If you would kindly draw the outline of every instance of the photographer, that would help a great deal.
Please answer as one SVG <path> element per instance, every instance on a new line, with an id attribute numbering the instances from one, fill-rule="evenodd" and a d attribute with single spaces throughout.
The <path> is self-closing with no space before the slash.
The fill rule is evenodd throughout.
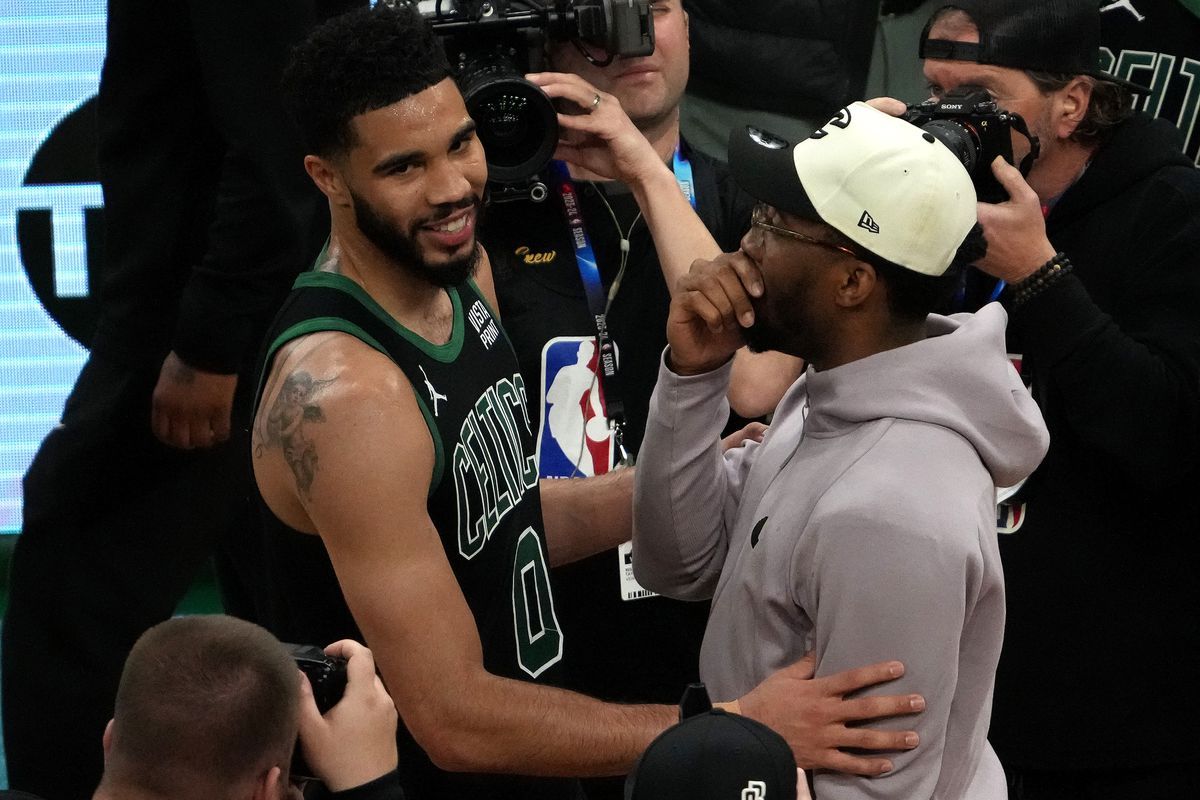
<path id="1" fill-rule="evenodd" d="M 607 474 L 622 458 L 621 447 L 635 460 L 639 452 L 659 355 L 666 342 L 666 318 L 673 286 L 694 259 L 734 249 L 749 224 L 750 198 L 735 185 L 724 165 L 697 150 L 679 134 L 680 103 L 688 80 L 689 22 L 680 0 L 667 0 L 653 4 L 655 49 L 648 57 L 617 57 L 608 66 L 593 65 L 573 43 L 555 43 L 548 51 L 549 72 L 530 77 L 552 97 L 589 112 L 563 118 L 563 157 L 571 178 L 582 223 L 598 267 L 594 292 L 605 300 L 599 309 L 591 304 L 560 194 L 553 186 L 547 201 L 494 203 L 483 217 L 479 237 L 492 259 L 499 309 L 516 351 L 538 429 L 539 473 L 546 479 Z M 674 702 L 684 684 L 696 680 L 699 646 L 709 604 L 680 602 L 648 593 L 632 579 L 627 544 L 555 570 L 559 619 L 574 650 L 566 681 L 571 688 L 609 700 L 629 702 Z M 658 211 L 659 198 L 646 197 L 620 179 L 623 166 L 612 163 L 626 136 L 649 142 L 665 175 L 660 191 L 666 201 L 678 200 L 684 185 L 693 201 Z M 743 376 L 730 396 L 736 413 L 750 418 L 770 411 L 794 373 L 771 354 L 768 367 Z M 616 382 L 607 379 L 599 362 L 596 315 L 600 312 L 617 353 Z M 620 797 L 620 780 L 599 780 L 588 786 L 592 797 Z M 604 423 L 616 415 L 619 405 L 625 423 L 620 444 Z"/>
<path id="2" fill-rule="evenodd" d="M 1008 344 L 1046 417 L 1051 436 L 1050 454 L 1020 492 L 1000 508 L 1001 547 L 1008 597 L 1004 652 L 999 663 L 990 737 L 1009 775 L 1013 798 L 1171 798 L 1200 796 L 1200 757 L 1194 742 L 1194 722 L 1200 711 L 1193 670 L 1200 632 L 1189 610 L 1200 606 L 1200 585 L 1194 574 L 1200 547 L 1194 532 L 1200 511 L 1200 321 L 1200 176 L 1170 122 L 1133 112 L 1129 86 L 1098 70 L 1101 12 L 1094 0 L 1039 2 L 960 0 L 934 14 L 923 40 L 924 73 L 937 97 L 970 83 L 984 87 L 1003 109 L 1021 114 L 1039 138 L 1041 152 L 1025 179 L 1012 167 L 997 160 L 993 171 L 1012 199 L 978 208 L 990 248 L 973 282 L 983 299 L 997 291 L 1009 311 Z"/>
<path id="3" fill-rule="evenodd" d="M 271 800 L 289 795 L 289 768 L 298 733 L 307 763 L 339 800 L 397 800 L 402 797 L 396 774 L 396 710 L 376 674 L 371 651 L 353 641 L 339 641 L 326 648 L 329 655 L 347 659 L 345 695 L 323 718 L 317 710 L 311 688 L 284 647 L 263 628 L 230 616 L 181 616 L 156 625 L 140 637 L 130 653 L 121 676 L 114 715 L 103 735 L 104 773 L 93 800 L 148 800 L 155 798 L 210 800 Z"/>

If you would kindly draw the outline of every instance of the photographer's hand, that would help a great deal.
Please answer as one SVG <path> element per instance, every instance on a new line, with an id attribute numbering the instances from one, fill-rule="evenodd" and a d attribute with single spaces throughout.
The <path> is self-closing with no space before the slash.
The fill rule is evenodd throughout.
<path id="1" fill-rule="evenodd" d="M 887 96 L 881 96 L 864 101 L 866 104 L 878 110 L 895 117 L 900 117 L 906 112 L 907 106 L 903 101 Z"/>
<path id="2" fill-rule="evenodd" d="M 754 323 L 754 312 L 750 298 L 762 296 L 763 290 L 762 279 L 757 267 L 745 253 L 739 251 L 720 255 L 712 260 L 696 260 L 689 273 L 681 278 L 671 302 L 667 327 L 668 342 L 670 346 L 668 365 L 676 374 L 689 375 L 712 371 L 727 361 L 745 344 L 743 329 Z"/>
<path id="3" fill-rule="evenodd" d="M 572 114 L 558 113 L 558 119 L 563 135 L 554 156 L 571 166 L 576 177 L 607 180 L 618 180 L 631 185 L 638 184 L 655 175 L 668 172 L 663 158 L 628 117 L 616 96 L 598 90 L 575 74 L 546 72 L 527 75 L 527 79 L 536 84 L 552 99 L 569 101 L 580 109 L 582 113 Z"/>
<path id="4" fill-rule="evenodd" d="M 1056 250 L 1047 238 L 1043 211 L 1038 196 L 1018 170 L 998 155 L 992 165 L 993 173 L 1009 195 L 1010 200 L 997 204 L 978 202 L 978 219 L 987 240 L 987 255 L 975 265 L 988 274 L 1013 284 L 1030 275 L 1055 256 Z"/>
<path id="5" fill-rule="evenodd" d="M 324 648 L 327 654 L 346 658 L 347 683 L 342 699 L 323 716 L 318 711 L 309 682 L 302 672 L 299 730 L 300 745 L 307 762 L 330 791 L 339 792 L 368 783 L 396 769 L 398 764 L 396 737 L 398 715 L 393 702 L 376 673 L 372 652 L 357 642 L 343 639 Z"/>

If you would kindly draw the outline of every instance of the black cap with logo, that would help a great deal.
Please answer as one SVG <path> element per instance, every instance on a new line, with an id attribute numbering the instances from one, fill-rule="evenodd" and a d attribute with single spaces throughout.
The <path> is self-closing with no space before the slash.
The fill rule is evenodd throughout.
<path id="1" fill-rule="evenodd" d="M 778 733 L 750 718 L 715 709 L 690 717 L 660 734 L 649 746 L 626 782 L 625 800 L 720 800 L 726 798 L 755 798 L 795 800 L 797 775 L 795 760 L 788 744 Z"/>
<path id="2" fill-rule="evenodd" d="M 1100 54 L 1101 14 L 1096 0 L 958 0 L 941 7 L 957 9 L 967 13 L 979 31 L 978 44 L 928 38 L 933 18 L 922 33 L 919 53 L 921 58 L 957 60 L 1035 71 L 1089 76 L 1121 85 L 1136 93 L 1148 93 L 1148 89 L 1105 72 L 1099 68 Z"/>

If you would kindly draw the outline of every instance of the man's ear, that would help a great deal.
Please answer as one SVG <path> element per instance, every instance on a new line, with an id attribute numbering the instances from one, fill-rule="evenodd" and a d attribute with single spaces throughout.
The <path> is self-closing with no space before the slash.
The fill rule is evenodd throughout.
<path id="1" fill-rule="evenodd" d="M 315 184 L 334 206 L 351 206 L 351 199 L 349 193 L 340 171 L 332 161 L 321 156 L 309 154 L 304 157 L 304 168 Z"/>
<path id="2" fill-rule="evenodd" d="M 1075 76 L 1066 86 L 1056 92 L 1053 123 L 1055 127 L 1055 135 L 1061 139 L 1067 139 L 1072 135 L 1085 118 L 1091 101 L 1094 84 L 1091 79 L 1084 76 Z"/>
<path id="3" fill-rule="evenodd" d="M 253 791 L 252 800 L 280 800 L 287 797 L 287 792 L 282 785 L 283 777 L 282 769 L 278 766 L 272 766 L 268 771 L 255 781 Z"/>
<path id="4" fill-rule="evenodd" d="M 874 267 L 865 261 L 846 258 L 843 265 L 837 266 L 835 273 L 840 281 L 835 290 L 835 303 L 842 308 L 860 308 L 877 291 L 879 284 L 877 273 Z"/>
<path id="5" fill-rule="evenodd" d="M 102 736 L 102 744 L 105 762 L 108 761 L 112 747 L 113 737 L 114 719 L 109 719 Z"/>

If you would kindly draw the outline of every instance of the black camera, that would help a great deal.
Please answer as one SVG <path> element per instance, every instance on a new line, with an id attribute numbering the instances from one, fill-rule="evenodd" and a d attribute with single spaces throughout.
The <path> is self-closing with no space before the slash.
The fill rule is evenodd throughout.
<path id="1" fill-rule="evenodd" d="M 286 645 L 298 667 L 308 677 L 318 709 L 323 715 L 339 702 L 344 693 L 347 681 L 346 668 L 347 659 L 328 655 L 318 646 L 289 644 Z"/>
<path id="2" fill-rule="evenodd" d="M 341 657 L 326 655 L 321 647 L 307 645 L 285 644 L 297 666 L 308 678 L 318 710 L 323 716 L 340 701 L 344 693 L 347 681 L 346 666 L 347 660 Z M 315 779 L 311 769 L 304 760 L 301 748 L 298 741 L 294 749 L 290 772 L 292 778 L 299 780 L 311 780 Z"/>
<path id="3" fill-rule="evenodd" d="M 1018 167 L 1024 177 L 1041 151 L 1037 137 L 1031 134 L 1025 121 L 1020 115 L 1000 109 L 987 90 L 978 86 L 962 86 L 938 98 L 933 98 L 922 103 L 909 106 L 902 118 L 924 130 L 945 144 L 966 168 L 971 176 L 979 201 L 993 203 L 1004 202 L 1009 196 L 992 173 L 991 164 L 1000 155 L 1009 163 L 1013 163 L 1011 130 L 1029 139 L 1031 150 Z"/>
<path id="4" fill-rule="evenodd" d="M 653 23 L 649 0 L 424 0 L 416 5 L 443 41 L 458 84 L 486 152 L 490 182 L 510 185 L 500 190 L 540 200 L 545 198 L 545 187 L 534 180 L 551 158 L 558 141 L 557 109 L 548 97 L 523 77 L 528 72 L 543 71 L 546 42 L 574 42 L 589 61 L 603 67 L 619 56 L 645 56 L 654 51 Z M 589 47 L 604 54 L 598 58 Z"/>

